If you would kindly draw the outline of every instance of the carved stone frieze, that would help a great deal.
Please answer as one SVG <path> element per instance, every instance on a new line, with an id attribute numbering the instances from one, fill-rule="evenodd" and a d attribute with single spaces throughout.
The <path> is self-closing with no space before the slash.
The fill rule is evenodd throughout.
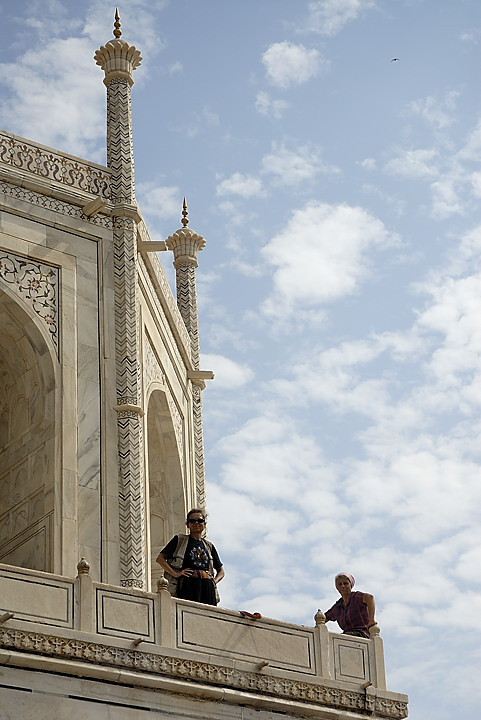
<path id="1" fill-rule="evenodd" d="M 79 159 L 67 156 L 49 149 L 40 147 L 23 139 L 4 133 L 0 133 L 0 162 L 11 167 L 30 173 L 45 180 L 52 180 L 61 184 L 102 197 L 106 199 L 110 198 L 110 174 Z"/>
<path id="2" fill-rule="evenodd" d="M 30 307 L 41 319 L 57 352 L 59 348 L 59 268 L 5 251 L 0 251 L 0 277 L 20 299 Z"/>
<path id="3" fill-rule="evenodd" d="M 0 627 L 0 646 L 22 652 L 37 653 L 53 657 L 76 660 L 142 672 L 166 675 L 199 682 L 210 683 L 300 702 L 308 702 L 364 714 L 368 712 L 372 715 L 400 720 L 407 717 L 407 703 L 390 698 L 379 697 L 372 692 L 368 695 L 364 692 L 335 688 L 316 683 L 310 683 L 288 678 L 275 677 L 190 659 L 184 659 L 154 652 L 144 652 L 59 636 Z"/>

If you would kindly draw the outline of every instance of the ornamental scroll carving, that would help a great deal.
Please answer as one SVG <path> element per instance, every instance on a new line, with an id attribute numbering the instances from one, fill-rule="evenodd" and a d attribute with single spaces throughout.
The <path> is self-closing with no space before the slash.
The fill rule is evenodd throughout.
<path id="1" fill-rule="evenodd" d="M 28 172 L 43 179 L 52 180 L 64 185 L 96 195 L 106 199 L 110 198 L 110 176 L 108 172 L 77 159 L 57 153 L 46 148 L 42 148 L 23 140 L 7 134 L 0 133 L 0 163 Z"/>
<path id="2" fill-rule="evenodd" d="M 59 283 L 59 269 L 41 262 L 28 259 L 6 251 L 0 251 L 0 279 L 9 285 L 10 289 L 40 317 L 46 328 L 57 353 L 59 349 L 59 310 L 58 305 Z"/>
<path id="3" fill-rule="evenodd" d="M 407 703 L 388 698 L 373 696 L 366 697 L 364 692 L 344 690 L 313 683 L 309 683 L 287 678 L 274 677 L 209 663 L 149 652 L 144 652 L 75 639 L 0 627 L 0 645 L 5 648 L 91 663 L 160 675 L 166 675 L 198 682 L 209 683 L 282 698 L 294 701 L 315 703 L 326 706 L 364 714 L 368 712 L 375 715 L 400 720 L 407 717 Z"/>

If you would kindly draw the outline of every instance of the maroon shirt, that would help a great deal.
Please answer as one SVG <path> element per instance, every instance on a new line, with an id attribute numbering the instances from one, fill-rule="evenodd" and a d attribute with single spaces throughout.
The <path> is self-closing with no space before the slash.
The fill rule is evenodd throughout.
<path id="1" fill-rule="evenodd" d="M 349 633 L 353 631 L 362 633 L 364 637 L 370 638 L 370 634 L 368 630 L 369 616 L 369 611 L 367 606 L 363 600 L 364 593 L 360 591 L 351 592 L 348 604 L 345 606 L 342 597 L 325 613 L 327 621 L 337 621 L 344 633 Z"/>

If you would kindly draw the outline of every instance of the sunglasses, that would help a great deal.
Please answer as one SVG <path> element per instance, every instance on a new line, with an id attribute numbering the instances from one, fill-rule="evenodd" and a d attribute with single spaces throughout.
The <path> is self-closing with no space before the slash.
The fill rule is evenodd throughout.
<path id="1" fill-rule="evenodd" d="M 187 521 L 190 523 L 197 523 L 201 524 L 205 522 L 205 519 L 203 518 L 191 518 Z"/>

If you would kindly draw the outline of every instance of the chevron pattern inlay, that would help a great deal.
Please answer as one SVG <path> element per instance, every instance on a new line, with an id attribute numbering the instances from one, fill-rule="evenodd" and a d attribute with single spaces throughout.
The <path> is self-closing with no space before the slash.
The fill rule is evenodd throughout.
<path id="1" fill-rule="evenodd" d="M 200 358 L 199 355 L 199 342 L 198 319 L 196 292 L 196 280 L 195 267 L 192 263 L 184 262 L 178 265 L 176 275 L 177 299 L 178 306 L 183 319 L 189 334 L 191 343 L 191 355 L 193 367 L 199 369 Z"/>
<path id="2" fill-rule="evenodd" d="M 145 547 L 146 543 L 145 518 L 144 462 L 141 377 L 140 364 L 140 335 L 138 309 L 137 226 L 135 220 L 124 209 L 125 205 L 136 206 L 135 195 L 131 115 L 131 72 L 140 61 L 140 53 L 123 41 L 112 41 L 96 53 L 97 62 L 102 65 L 106 73 L 107 91 L 107 163 L 111 173 L 111 191 L 114 208 L 114 268 L 116 371 L 118 414 L 119 501 L 120 565 L 121 586 L 144 588 L 146 580 Z M 123 76 L 111 71 L 118 66 L 125 66 Z"/>
<path id="3" fill-rule="evenodd" d="M 121 411 L 118 417 L 119 481 L 119 512 L 121 555 L 121 585 L 144 588 L 146 574 L 145 559 L 145 513 L 143 451 L 143 426 L 141 417 L 135 411 Z M 136 227 L 133 219 L 116 217 L 115 221 L 114 238 L 116 340 L 117 404 L 138 406 L 141 400 L 140 349 L 136 255 Z"/>
<path id="4" fill-rule="evenodd" d="M 131 95 L 130 86 L 126 79 L 116 78 L 109 82 L 107 90 L 107 165 L 112 170 L 111 186 L 112 198 L 115 203 L 135 204 L 133 152 L 131 121 Z"/>
<path id="5" fill-rule="evenodd" d="M 202 414 L 201 388 L 193 382 L 192 392 L 193 404 L 194 449 L 195 455 L 195 473 L 196 487 L 197 507 L 206 507 L 204 451 Z"/>
<path id="6" fill-rule="evenodd" d="M 205 240 L 191 229 L 184 227 L 168 237 L 166 244 L 174 253 L 174 264 L 176 271 L 177 304 L 189 335 L 191 347 L 191 360 L 193 368 L 198 370 L 200 366 L 200 353 L 196 285 L 197 254 L 205 245 Z M 193 419 L 196 499 L 198 507 L 205 507 L 205 470 L 202 413 L 201 392 L 204 383 L 192 382 L 192 397 Z"/>

